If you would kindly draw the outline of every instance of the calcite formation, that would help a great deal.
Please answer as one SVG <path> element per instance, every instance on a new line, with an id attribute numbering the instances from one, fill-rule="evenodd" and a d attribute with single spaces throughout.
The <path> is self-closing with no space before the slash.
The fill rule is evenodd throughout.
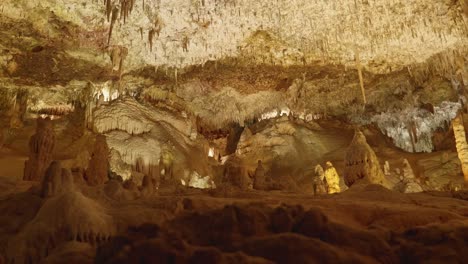
<path id="1" fill-rule="evenodd" d="M 326 167 L 324 173 L 324 178 L 326 181 L 327 190 L 328 194 L 332 194 L 341 192 L 340 182 L 340 178 L 336 170 L 333 165 L 330 161 L 326 161 Z"/>
<path id="2" fill-rule="evenodd" d="M 93 243 L 106 240 L 116 232 L 112 219 L 107 213 L 105 209 L 102 205 L 79 192 L 72 190 L 46 200 L 32 220 L 25 225 L 23 229 L 14 236 L 8 243 L 7 252 L 8 261 L 16 263 L 39 262 L 59 243 L 63 243 L 67 241 L 81 241 L 89 243 Z"/>
<path id="3" fill-rule="evenodd" d="M 459 159 L 460 159 L 462 171 L 464 176 L 465 184 L 465 185 L 468 184 L 468 144 L 467 144 L 465 128 L 463 123 L 463 119 L 461 115 L 457 115 L 457 117 L 453 120 L 452 125 L 456 142 L 456 146 L 458 154 Z"/>
<path id="4" fill-rule="evenodd" d="M 23 178 L 24 180 L 35 181 L 41 181 L 43 178 L 46 170 L 50 164 L 52 160 L 55 143 L 55 134 L 52 121 L 50 119 L 46 119 L 38 118 L 37 121 L 36 133 L 32 136 L 29 142 L 29 159 L 25 163 L 24 177 Z"/>
<path id="5" fill-rule="evenodd" d="M 423 62 L 435 54 L 449 48 L 456 48 L 466 44 L 466 17 L 463 13 L 464 1 L 442 1 L 436 2 L 427 0 L 395 1 L 313 1 L 300 0 L 288 1 L 217 1 L 213 0 L 199 1 L 161 1 L 157 0 L 129 1 L 79 1 L 52 0 L 48 2 L 7 0 L 3 4 L 4 14 L 13 17 L 33 16 L 44 12 L 51 11 L 59 18 L 70 20 L 96 37 L 94 45 L 120 45 L 128 48 L 128 64 L 130 69 L 146 64 L 161 65 L 182 68 L 189 65 L 202 64 L 209 60 L 242 55 L 252 61 L 286 65 L 301 64 L 316 60 L 323 60 L 355 66 L 357 53 L 363 66 L 375 71 L 384 72 L 401 69 L 411 64 Z M 54 30 L 43 24 L 48 19 L 37 15 L 37 29 L 53 36 Z M 257 38 L 258 32 L 264 32 L 273 37 Z"/>
<path id="6" fill-rule="evenodd" d="M 326 187 L 324 182 L 325 176 L 323 167 L 319 164 L 317 164 L 314 169 L 313 180 L 312 178 L 313 185 L 313 189 L 314 195 L 326 194 L 327 192 Z"/>
<path id="7" fill-rule="evenodd" d="M 106 138 L 104 135 L 97 135 L 96 139 L 87 170 L 86 171 L 85 176 L 86 180 L 89 185 L 97 185 L 102 184 L 108 181 L 109 165 L 109 157 L 110 153 L 109 149 L 107 145 Z"/>
<path id="8" fill-rule="evenodd" d="M 379 161 L 375 153 L 367 143 L 365 135 L 360 131 L 356 130 L 354 137 L 346 152 L 345 163 L 344 182 L 349 187 L 358 182 L 361 182 L 375 184 L 379 184 L 384 186 L 388 186 L 387 180 L 381 169 Z"/>
<path id="9" fill-rule="evenodd" d="M 158 189 L 158 188 L 160 184 L 160 179 L 161 169 L 159 166 L 148 163 L 145 162 L 143 158 L 138 158 L 136 162 L 135 169 L 137 172 L 142 173 L 145 175 L 143 179 L 143 185 L 147 184 L 146 185 L 151 192 L 153 192 Z"/>

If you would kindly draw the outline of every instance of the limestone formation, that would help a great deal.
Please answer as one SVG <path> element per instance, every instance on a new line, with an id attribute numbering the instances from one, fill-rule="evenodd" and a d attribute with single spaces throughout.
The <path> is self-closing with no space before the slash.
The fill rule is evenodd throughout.
<path id="1" fill-rule="evenodd" d="M 391 171 L 389 162 L 387 161 L 385 161 L 384 166 L 384 174 L 385 176 L 389 176 L 391 175 Z"/>
<path id="2" fill-rule="evenodd" d="M 227 162 L 226 160 L 223 176 L 223 184 L 234 186 L 243 190 L 247 190 L 252 188 L 252 180 L 248 174 L 247 170 L 243 164 L 241 163 L 240 159 L 235 157 L 231 157 Z"/>
<path id="3" fill-rule="evenodd" d="M 379 184 L 387 187 L 388 183 L 382 171 L 377 157 L 371 147 L 367 143 L 366 139 L 363 133 L 359 131 L 356 131 L 353 139 L 347 150 L 345 157 L 345 165 L 344 178 L 345 184 L 349 187 L 361 180 L 362 183 Z"/>
<path id="4" fill-rule="evenodd" d="M 172 181 L 173 179 L 173 160 L 174 158 L 172 153 L 168 150 L 164 149 L 161 154 L 159 162 L 159 167 L 160 175 L 163 176 L 164 181 Z"/>
<path id="5" fill-rule="evenodd" d="M 143 174 L 146 176 L 149 176 L 148 179 L 151 179 L 151 186 L 153 187 L 154 191 L 158 189 L 160 184 L 160 171 L 158 167 L 158 166 L 152 164 L 148 164 L 140 157 L 136 160 L 134 168 L 135 166 L 135 171 Z M 145 180 L 143 177 L 143 181 Z"/>
<path id="6" fill-rule="evenodd" d="M 53 151 L 55 146 L 55 134 L 52 121 L 48 118 L 44 119 L 38 117 L 37 122 L 36 133 L 30 138 L 29 145 L 29 159 L 25 163 L 24 180 L 35 181 L 41 181 L 43 178 L 46 170 L 49 166 L 52 160 Z"/>
<path id="7" fill-rule="evenodd" d="M 60 163 L 56 161 L 55 161 L 50 164 L 50 165 L 47 170 L 43 179 L 42 184 L 41 196 L 43 197 L 47 197 L 52 196 L 56 193 L 58 193 L 59 186 L 61 185 L 61 175 L 62 169 Z"/>
<path id="8" fill-rule="evenodd" d="M 340 180 L 339 176 L 338 174 L 332 163 L 328 160 L 326 163 L 326 168 L 324 173 L 324 177 L 326 181 L 327 185 L 327 191 L 329 194 L 338 193 L 341 191 L 340 184 L 339 186 Z"/>
<path id="9" fill-rule="evenodd" d="M 313 181 L 313 187 L 314 195 L 325 194 L 327 193 L 326 187 L 324 182 L 325 176 L 325 174 L 323 168 L 319 163 L 315 168 L 314 170 Z"/>
<path id="10" fill-rule="evenodd" d="M 403 163 L 402 174 L 400 177 L 400 182 L 395 185 L 394 189 L 403 193 L 408 193 L 423 192 L 423 188 L 422 187 L 416 180 L 415 175 L 408 160 L 407 159 L 403 159 Z"/>
<path id="11" fill-rule="evenodd" d="M 7 254 L 11 258 L 9 263 L 40 263 L 42 258 L 46 256 L 59 244 L 69 241 L 80 241 L 94 244 L 98 241 L 106 240 L 116 232 L 112 217 L 107 214 L 107 210 L 102 205 L 79 192 L 75 191 L 71 191 L 50 198 L 46 200 L 32 220 L 28 223 L 8 241 Z"/>
<path id="12" fill-rule="evenodd" d="M 28 90 L 24 89 L 19 89 L 21 90 L 16 91 L 15 98 L 15 102 L 13 106 L 10 110 L 11 111 L 10 116 L 11 114 L 10 121 L 10 127 L 13 128 L 19 128 L 23 127 L 23 122 L 26 114 L 28 97 L 29 95 Z"/>
<path id="13" fill-rule="evenodd" d="M 54 196 L 66 192 L 72 191 L 74 187 L 74 181 L 72 173 L 69 169 L 62 168 L 60 161 L 53 161 L 48 168 L 42 182 L 41 195 L 43 198 Z"/>
<path id="14" fill-rule="evenodd" d="M 144 197 L 145 196 L 150 196 L 153 194 L 154 194 L 155 189 L 153 180 L 150 175 L 145 175 L 143 178 L 142 184 L 141 191 Z"/>
<path id="15" fill-rule="evenodd" d="M 106 137 L 103 135 L 98 135 L 95 142 L 94 147 L 88 167 L 86 171 L 85 176 L 86 180 L 89 185 L 97 185 L 102 184 L 108 181 L 109 165 L 109 154 L 110 152 L 106 142 Z"/>
<path id="16" fill-rule="evenodd" d="M 452 121 L 452 125 L 454 133 L 456 143 L 456 147 L 461 164 L 462 171 L 464 176 L 465 184 L 466 185 L 468 185 L 468 145 L 467 143 L 465 130 L 463 122 L 461 115 L 459 115 Z"/>
<path id="17" fill-rule="evenodd" d="M 253 184 L 253 188 L 257 190 L 265 190 L 266 188 L 266 183 L 265 170 L 262 164 L 262 161 L 260 160 L 259 159 L 257 167 L 254 174 Z"/>

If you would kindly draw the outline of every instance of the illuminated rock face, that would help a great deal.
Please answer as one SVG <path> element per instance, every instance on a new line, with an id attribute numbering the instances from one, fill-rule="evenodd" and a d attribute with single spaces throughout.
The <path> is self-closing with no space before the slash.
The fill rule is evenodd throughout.
<path id="1" fill-rule="evenodd" d="M 349 187 L 358 182 L 359 181 L 372 184 L 379 184 L 387 187 L 388 183 L 381 169 L 378 159 L 374 152 L 368 144 L 363 133 L 357 130 L 353 139 L 345 155 L 345 169 L 344 178 L 345 184 Z"/>
<path id="2" fill-rule="evenodd" d="M 468 185 L 468 145 L 466 139 L 465 127 L 464 126 L 462 117 L 459 115 L 454 119 L 452 124 L 454 132 L 456 142 L 456 146 L 458 154 L 461 164 L 463 175 L 464 175 L 465 185 Z"/>
<path id="3" fill-rule="evenodd" d="M 53 129 L 53 125 L 50 119 L 43 119 L 39 118 L 37 121 L 36 135 L 35 133 L 31 138 L 29 144 L 29 151 L 30 149 L 29 159 L 25 163 L 24 180 L 36 181 L 40 181 L 43 179 L 45 172 L 52 160 L 52 156 L 55 144 L 55 134 Z"/>

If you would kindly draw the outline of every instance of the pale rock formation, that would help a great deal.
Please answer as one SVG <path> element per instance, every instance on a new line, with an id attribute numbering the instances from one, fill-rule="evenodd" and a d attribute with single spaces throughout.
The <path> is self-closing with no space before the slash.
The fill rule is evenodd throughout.
<path id="1" fill-rule="evenodd" d="M 362 183 L 379 184 L 388 187 L 388 183 L 383 172 L 382 171 L 377 157 L 371 147 L 367 143 L 366 139 L 363 133 L 359 131 L 356 131 L 353 139 L 347 150 L 345 157 L 344 183 L 349 187 L 361 180 Z"/>
<path id="2" fill-rule="evenodd" d="M 467 43 L 465 20 L 461 6 L 462 1 L 444 1 L 412 0 L 347 2 L 343 1 L 308 1 L 304 0 L 284 1 L 239 1 L 235 2 L 203 1 L 132 1 L 133 13 L 119 16 L 119 9 L 106 8 L 102 1 L 91 1 L 84 5 L 79 1 L 50 0 L 46 2 L 20 0 L 5 0 L 2 8 L 5 15 L 14 18 L 29 16 L 36 18 L 36 27 L 39 32 L 51 34 L 55 32 L 47 23 L 48 16 L 40 15 L 52 11 L 59 19 L 70 21 L 84 31 L 100 32 L 107 15 L 111 17 L 104 27 L 113 29 L 111 34 L 97 37 L 96 41 L 128 47 L 126 66 L 130 71 L 142 65 L 163 65 L 180 68 L 192 65 L 201 65 L 207 61 L 230 57 L 243 57 L 250 62 L 261 62 L 278 65 L 295 65 L 326 58 L 332 63 L 339 63 L 354 66 L 353 48 L 359 50 L 362 65 L 373 71 L 380 72 L 396 71 L 414 63 L 419 63 L 448 48 L 457 48 Z"/>
<path id="3" fill-rule="evenodd" d="M 384 174 L 385 176 L 389 176 L 391 175 L 391 171 L 389 162 L 387 161 L 385 161 L 384 166 Z"/>
<path id="4" fill-rule="evenodd" d="M 452 121 L 452 125 L 455 137 L 456 142 L 456 146 L 458 154 L 458 158 L 460 159 L 462 171 L 464 176 L 465 184 L 466 186 L 468 183 L 468 146 L 466 138 L 466 134 L 464 126 L 462 117 L 459 115 L 455 117 L 456 118 Z"/>
<path id="5" fill-rule="evenodd" d="M 139 103 L 131 97 L 125 97 L 114 101 L 109 105 L 95 110 L 93 114 L 94 130 L 99 133 L 105 133 L 114 130 L 121 130 L 126 132 L 131 135 L 138 135 L 150 132 L 156 123 L 169 124 L 185 136 L 189 137 L 191 132 L 191 124 L 190 120 L 171 114 L 160 109 L 147 107 Z"/>
<path id="6" fill-rule="evenodd" d="M 121 157 L 119 152 L 116 150 L 112 148 L 111 150 L 110 148 L 110 161 L 109 159 L 110 166 L 110 170 L 117 175 L 121 177 L 123 181 L 129 179 L 131 176 L 131 170 L 132 170 L 131 166 L 124 162 Z"/>
<path id="7" fill-rule="evenodd" d="M 458 112 L 461 107 L 461 103 L 449 102 L 442 102 L 440 106 L 434 106 L 434 114 L 419 108 L 410 108 L 395 112 L 386 112 L 373 116 L 371 120 L 373 122 L 377 125 L 384 134 L 393 139 L 394 144 L 398 147 L 409 152 L 432 152 L 434 147 L 432 140 L 433 133 L 439 128 L 444 128 L 446 123 L 455 118 Z"/>
<path id="8" fill-rule="evenodd" d="M 30 149 L 29 159 L 25 163 L 24 180 L 37 181 L 41 181 L 43 178 L 46 170 L 49 166 L 52 159 L 53 152 L 55 145 L 55 133 L 53 128 L 53 124 L 50 119 L 44 119 L 38 118 L 37 121 L 36 133 L 32 136 L 29 142 L 29 151 Z"/>
<path id="9" fill-rule="evenodd" d="M 162 178 L 166 181 L 170 181 L 173 180 L 174 172 L 174 154 L 170 147 L 166 147 L 166 148 L 162 150 L 161 155 L 159 161 L 159 167 L 160 175 L 164 177 Z"/>
<path id="10" fill-rule="evenodd" d="M 186 185 L 193 188 L 202 189 L 215 189 L 216 185 L 213 180 L 209 175 L 205 176 L 200 175 L 200 174 L 195 171 L 193 171 L 188 173 L 188 182 L 183 181 L 185 180 L 180 180 L 182 181 L 182 185 Z"/>
<path id="11" fill-rule="evenodd" d="M 320 164 L 317 164 L 314 169 L 313 180 L 313 185 L 314 195 L 326 194 L 327 192 L 326 187 L 324 182 L 325 176 L 325 174 L 323 168 Z"/>
<path id="12" fill-rule="evenodd" d="M 411 166 L 408 160 L 407 159 L 403 159 L 403 169 L 402 167 L 403 177 L 406 179 L 415 179 L 415 175 Z"/>
<path id="13" fill-rule="evenodd" d="M 328 190 L 327 190 L 329 194 L 338 193 L 341 191 L 340 186 L 339 184 L 340 180 L 339 176 L 336 170 L 333 166 L 333 165 L 330 161 L 326 161 L 326 168 L 324 173 L 324 177 L 327 183 Z"/>
<path id="14" fill-rule="evenodd" d="M 106 142 L 106 137 L 103 135 L 98 135 L 95 142 L 94 147 L 88 167 L 86 171 L 85 176 L 86 180 L 89 185 L 97 185 L 102 184 L 108 181 L 109 165 L 109 149 Z"/>

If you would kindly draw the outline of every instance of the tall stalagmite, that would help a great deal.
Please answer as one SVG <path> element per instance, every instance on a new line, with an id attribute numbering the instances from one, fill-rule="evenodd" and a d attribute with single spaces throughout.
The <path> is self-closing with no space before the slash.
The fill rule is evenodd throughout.
<path id="1" fill-rule="evenodd" d="M 456 147 L 461 164 L 462 169 L 465 181 L 465 185 L 468 185 L 468 143 L 467 145 L 465 130 L 462 117 L 460 114 L 453 120 L 452 124 L 456 143 Z"/>
<path id="2" fill-rule="evenodd" d="M 356 131 L 353 139 L 346 153 L 345 160 L 345 165 L 344 178 L 345 184 L 349 187 L 359 181 L 366 183 L 379 184 L 388 187 L 388 183 L 382 171 L 377 157 L 371 147 L 367 143 L 365 136 L 362 132 Z"/>
<path id="3" fill-rule="evenodd" d="M 46 170 L 49 166 L 52 160 L 52 156 L 55 143 L 55 135 L 52 122 L 49 118 L 44 119 L 40 118 L 37 121 L 36 133 L 31 138 L 29 142 L 29 147 L 30 151 L 29 158 L 25 163 L 24 176 L 23 180 L 37 181 L 41 181 L 43 178 Z"/>
<path id="4" fill-rule="evenodd" d="M 97 185 L 102 184 L 108 181 L 109 163 L 109 158 L 110 152 L 106 141 L 106 137 L 103 135 L 97 135 L 95 144 L 93 152 L 89 164 L 88 168 L 85 174 L 87 183 L 90 185 Z"/>

